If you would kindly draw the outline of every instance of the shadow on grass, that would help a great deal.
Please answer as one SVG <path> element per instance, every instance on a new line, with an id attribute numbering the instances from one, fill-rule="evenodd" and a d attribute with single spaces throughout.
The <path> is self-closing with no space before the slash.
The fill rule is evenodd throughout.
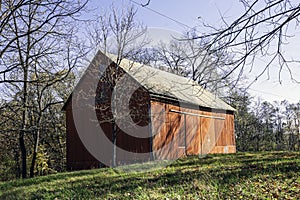
<path id="1" fill-rule="evenodd" d="M 195 156 L 179 160 L 162 170 L 158 171 L 137 174 L 131 173 L 121 173 L 119 174 L 112 169 L 102 169 L 59 174 L 21 181 L 0 183 L 0 191 L 2 191 L 1 199 L 53 199 L 57 198 L 62 199 L 85 199 L 92 197 L 107 198 L 107 194 L 111 194 L 120 195 L 121 199 L 126 197 L 122 195 L 136 191 L 140 187 L 147 190 L 156 191 L 161 188 L 167 188 L 171 190 L 175 188 L 186 187 L 187 192 L 192 191 L 193 187 L 187 187 L 195 180 L 221 188 L 234 184 L 244 182 L 257 176 L 283 174 L 282 179 L 291 178 L 295 174 L 299 174 L 300 169 L 299 160 L 300 153 L 290 153 L 280 152 L 276 153 L 221 155 L 212 155 L 202 158 Z M 25 191 L 30 186 L 32 187 L 32 191 Z"/>
<path id="2" fill-rule="evenodd" d="M 37 177 L 33 178 L 24 179 L 9 181 L 1 183 L 0 184 L 0 191 L 3 191 L 8 190 L 12 188 L 19 187 L 24 187 L 32 185 L 39 185 L 45 183 L 58 181 L 62 181 L 66 179 L 72 179 L 72 178 L 88 176 L 98 175 L 102 173 L 104 176 L 107 175 L 115 175 L 116 173 L 113 169 L 109 168 L 100 168 L 102 169 L 90 170 L 85 170 L 73 172 L 68 172 L 60 173 L 44 176 Z"/>

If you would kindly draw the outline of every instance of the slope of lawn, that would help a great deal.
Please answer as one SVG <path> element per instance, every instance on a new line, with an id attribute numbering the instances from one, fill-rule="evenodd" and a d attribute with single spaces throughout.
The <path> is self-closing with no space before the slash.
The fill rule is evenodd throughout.
<path id="1" fill-rule="evenodd" d="M 127 172 L 109 168 L 57 174 L 25 180 L 18 180 L 6 182 L 0 182 L 0 199 L 300 199 L 300 152 L 263 152 L 261 153 L 242 153 L 227 155 L 211 155 L 200 158 L 196 156 L 181 159 L 164 168 L 146 172 Z"/>

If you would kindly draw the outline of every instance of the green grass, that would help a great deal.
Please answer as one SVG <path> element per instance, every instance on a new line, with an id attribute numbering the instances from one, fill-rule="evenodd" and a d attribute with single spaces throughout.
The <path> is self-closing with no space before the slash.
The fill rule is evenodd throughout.
<path id="1" fill-rule="evenodd" d="M 211 155 L 201 158 L 195 156 L 181 159 L 162 169 L 159 169 L 148 172 L 127 172 L 109 168 L 66 173 L 59 173 L 53 175 L 24 180 L 18 180 L 6 182 L 0 182 L 0 199 L 300 199 L 300 152 L 263 152 L 259 153 L 242 153 L 227 155 Z"/>

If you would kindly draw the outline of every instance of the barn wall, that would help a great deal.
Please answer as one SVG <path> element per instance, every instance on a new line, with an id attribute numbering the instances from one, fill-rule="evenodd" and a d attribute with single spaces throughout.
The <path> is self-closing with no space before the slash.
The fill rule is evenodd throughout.
<path id="1" fill-rule="evenodd" d="M 147 161 L 151 160 L 150 131 L 149 123 L 150 124 L 149 112 L 150 104 L 150 97 L 144 88 L 140 86 L 132 95 L 129 101 L 129 114 L 126 110 L 119 113 L 115 116 L 117 120 L 123 118 L 131 119 L 129 124 L 128 120 L 122 121 L 118 121 L 119 125 L 116 125 L 116 144 L 117 148 L 116 159 L 117 165 L 127 164 L 131 163 Z M 106 78 L 99 80 L 99 82 L 96 90 L 95 103 L 95 110 L 99 126 L 108 139 L 113 143 L 113 125 L 115 122 L 112 110 L 112 89 L 116 83 L 114 78 L 119 78 L 126 73 L 121 68 L 117 68 L 114 62 L 112 65 L 106 68 Z M 70 98 L 65 106 L 66 114 L 67 136 L 67 166 L 68 170 L 74 170 L 87 169 L 99 167 L 102 164 L 88 152 L 82 143 L 78 135 L 74 122 L 72 111 L 72 98 Z M 111 155 L 109 160 L 105 161 L 112 165 L 113 159 L 113 145 L 110 146 L 112 148 L 104 150 L 106 154 Z M 88 119 L 84 119 L 80 122 L 88 131 L 91 124 Z M 137 126 L 144 127 L 142 131 L 133 131 L 134 136 L 127 133 L 126 129 L 134 130 Z M 84 76 L 80 82 L 80 84 L 88 84 L 88 79 Z M 133 79 L 127 81 L 127 90 L 131 83 L 136 84 L 135 80 Z M 81 109 L 81 105 L 75 104 L 77 109 Z M 127 156 L 126 152 L 132 152 L 131 156 Z M 106 81 L 109 80 L 109 85 Z M 140 155 L 144 152 L 143 156 Z"/>
<path id="2" fill-rule="evenodd" d="M 147 91 L 134 79 L 127 75 L 128 74 L 114 63 L 105 69 L 105 77 L 99 83 L 96 98 L 96 105 L 97 109 L 96 111 L 99 123 L 107 137 L 113 142 L 112 138 L 113 123 L 117 122 L 116 127 L 117 143 L 116 141 L 117 151 L 116 156 L 117 164 L 120 165 L 138 162 L 149 161 L 151 148 L 150 145 L 150 129 L 148 126 L 150 122 L 149 113 L 150 101 L 150 97 Z M 113 89 L 117 83 L 116 79 L 122 80 L 124 75 L 126 75 L 126 89 L 116 94 L 116 98 L 121 99 L 115 106 L 119 106 L 121 108 L 115 116 L 113 116 L 112 107 L 112 93 Z M 107 89 L 107 79 L 109 82 L 109 87 L 104 93 L 107 98 L 103 101 L 97 97 L 105 87 Z M 130 96 L 128 108 L 124 101 L 128 100 Z M 130 94 L 130 88 L 134 88 L 134 92 Z M 128 152 L 135 153 L 130 156 L 128 156 Z M 142 152 L 146 155 L 141 156 Z M 98 103 L 97 100 L 100 100 Z"/>
<path id="3" fill-rule="evenodd" d="M 78 170 L 95 168 L 99 167 L 99 162 L 90 154 L 81 141 L 76 130 L 76 128 L 74 122 L 72 110 L 72 104 L 68 103 L 65 110 L 66 110 L 66 152 L 67 166 L 67 170 Z"/>
<path id="4" fill-rule="evenodd" d="M 152 126 L 153 132 L 153 150 L 156 152 L 154 156 L 158 159 L 175 159 L 187 155 L 193 155 L 213 153 L 235 153 L 234 127 L 234 114 L 229 112 L 209 111 L 208 109 L 198 110 L 181 106 L 181 107 L 164 102 L 151 101 Z M 202 115 L 220 117 L 225 118 L 225 120 L 208 118 L 190 115 L 186 115 L 170 111 L 170 110 L 174 110 Z"/>

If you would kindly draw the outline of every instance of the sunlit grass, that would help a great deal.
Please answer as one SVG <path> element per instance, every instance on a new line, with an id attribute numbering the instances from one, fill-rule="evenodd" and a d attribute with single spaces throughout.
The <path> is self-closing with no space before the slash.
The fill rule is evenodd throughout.
<path id="1" fill-rule="evenodd" d="M 260 153 L 242 153 L 227 155 L 211 155 L 201 158 L 195 156 L 181 159 L 164 168 L 158 168 L 151 171 L 128 171 L 128 167 L 117 169 L 108 168 L 66 173 L 61 173 L 48 176 L 24 180 L 18 180 L 0 183 L 0 199 L 168 199 L 222 199 L 226 198 L 231 199 L 300 199 L 300 152 L 262 152 Z M 138 165 L 134 165 L 137 169 L 142 168 Z M 154 164 L 147 163 L 146 165 L 150 166 Z"/>

